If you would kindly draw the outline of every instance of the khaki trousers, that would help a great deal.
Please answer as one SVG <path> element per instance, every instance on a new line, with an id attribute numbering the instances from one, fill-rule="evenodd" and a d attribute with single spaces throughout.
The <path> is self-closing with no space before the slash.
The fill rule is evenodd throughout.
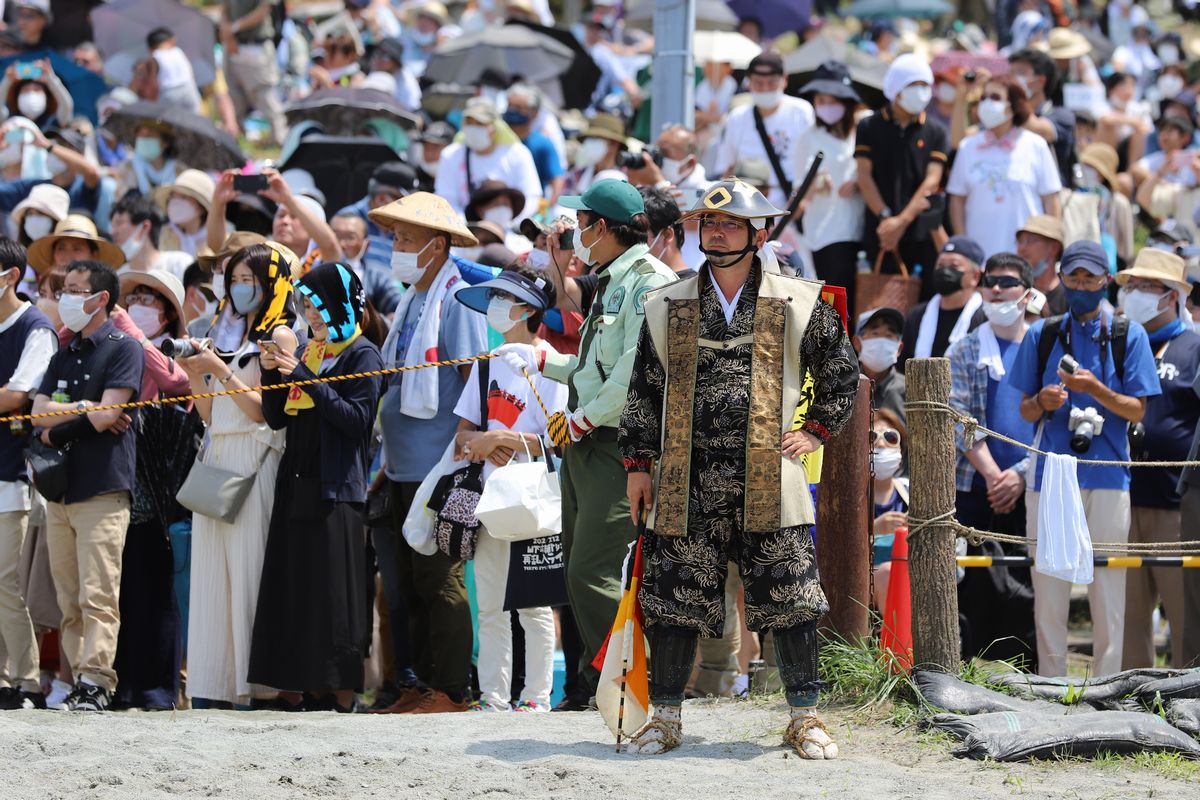
<path id="1" fill-rule="evenodd" d="M 1126 569 L 1097 568 L 1088 590 L 1090 611 L 1093 622 L 1093 659 L 1092 676 L 1110 675 L 1121 670 L 1125 608 Z M 1031 572 L 1033 581 L 1039 672 L 1043 676 L 1060 677 L 1066 675 L 1067 629 L 1071 583 L 1045 575 L 1033 568 Z M 1125 542 L 1129 540 L 1130 500 L 1128 491 L 1103 489 L 1081 490 L 1082 503 L 1092 541 L 1098 543 Z M 1036 540 L 1040 492 L 1028 492 L 1026 496 L 1027 537 Z M 1061 502 L 1060 498 L 1048 497 L 1046 502 Z"/>
<path id="2" fill-rule="evenodd" d="M 1172 653 L 1171 665 L 1180 669 L 1184 661 L 1183 631 L 1184 619 L 1183 589 L 1184 569 L 1168 567 L 1143 567 L 1128 570 L 1126 577 L 1126 620 L 1122 664 L 1123 669 L 1129 669 L 1155 666 L 1154 632 L 1151 626 L 1152 615 L 1161 597 L 1171 627 Z M 1181 516 L 1179 511 L 1144 507 L 1132 507 L 1129 541 L 1139 543 L 1179 542 Z"/>
<path id="3" fill-rule="evenodd" d="M 84 678 L 110 691 L 116 690 L 117 676 L 113 667 L 120 623 L 119 598 L 123 549 L 130 517 L 130 496 L 125 491 L 97 496 L 74 504 L 47 503 L 47 538 L 51 568 L 63 617 L 60 632 L 61 647 L 77 679 Z"/>
<path id="4" fill-rule="evenodd" d="M 739 673 L 738 653 L 741 646 L 741 616 L 736 602 L 741 581 L 737 565 L 730 561 L 725 588 L 725 624 L 720 639 L 700 638 L 698 644 L 698 664 L 694 671 L 691 692 L 698 697 L 712 696 L 727 697 L 732 695 L 733 685 Z"/>
<path id="5" fill-rule="evenodd" d="M 20 558 L 27 528 L 28 511 L 0 512 L 0 686 L 10 686 L 33 692 L 40 691 L 37 647 L 30 615 L 21 592 L 19 577 Z"/>

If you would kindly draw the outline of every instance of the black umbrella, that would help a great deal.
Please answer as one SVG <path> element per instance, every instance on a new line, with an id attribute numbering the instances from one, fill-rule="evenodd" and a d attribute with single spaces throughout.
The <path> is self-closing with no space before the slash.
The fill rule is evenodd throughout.
<path id="1" fill-rule="evenodd" d="M 384 117 L 395 122 L 407 131 L 419 128 L 421 124 L 420 117 L 402 108 L 393 96 L 375 89 L 344 87 L 336 87 L 315 92 L 306 98 L 290 104 L 284 111 L 290 125 L 309 120 L 317 122 L 328 134 L 335 135 L 352 136 L 358 134 L 367 121 L 376 117 Z"/>
<path id="2" fill-rule="evenodd" d="M 541 25 L 521 20 L 513 20 L 509 24 L 521 25 L 558 41 L 571 49 L 574 58 L 567 70 L 559 77 L 562 98 L 561 107 L 565 109 L 575 108 L 584 109 L 589 106 L 597 85 L 601 77 L 601 71 L 585 48 L 570 31 Z"/>
<path id="3" fill-rule="evenodd" d="M 114 110 L 103 126 L 119 140 L 131 146 L 135 143 L 137 129 L 142 125 L 150 124 L 166 128 L 172 139 L 175 154 L 186 166 L 206 171 L 218 171 L 242 167 L 247 160 L 236 139 L 209 119 L 182 109 L 161 104 L 141 101 Z"/>
<path id="4" fill-rule="evenodd" d="M 847 65 L 854 88 L 865 105 L 874 108 L 881 106 L 886 102 L 882 92 L 883 78 L 887 69 L 886 63 L 854 47 L 827 37 L 816 37 L 788 55 L 784 60 L 784 67 L 788 77 L 788 92 L 796 95 L 812 77 L 817 68 L 826 61 L 838 61 Z"/>
<path id="5" fill-rule="evenodd" d="M 358 136 L 332 136 L 316 132 L 303 137 L 284 163 L 279 167 L 280 171 L 299 167 L 308 171 L 326 196 L 326 209 L 337 210 L 357 201 L 366 195 L 370 175 L 379 164 L 404 158 L 379 138 Z"/>
<path id="6" fill-rule="evenodd" d="M 553 83 L 556 89 L 559 77 L 568 70 L 574 60 L 573 50 L 554 38 L 521 25 L 489 26 L 479 33 L 458 37 L 439 46 L 430 57 L 423 75 L 424 79 L 433 82 L 455 82 L 470 85 L 480 83 L 486 73 L 506 85 L 518 80 L 542 85 Z"/>

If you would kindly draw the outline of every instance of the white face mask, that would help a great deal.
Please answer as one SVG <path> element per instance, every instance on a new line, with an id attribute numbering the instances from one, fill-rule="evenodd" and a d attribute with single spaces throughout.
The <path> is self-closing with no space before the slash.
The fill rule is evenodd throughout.
<path id="1" fill-rule="evenodd" d="M 190 199 L 174 196 L 168 200 L 167 207 L 167 216 L 170 222 L 177 226 L 185 225 L 195 220 L 197 216 L 195 204 Z"/>
<path id="2" fill-rule="evenodd" d="M 59 300 L 58 311 L 64 325 L 77 334 L 85 328 L 98 311 L 88 312 L 84 311 L 84 304 L 97 296 L 91 295 L 86 297 L 72 294 L 63 294 Z"/>
<path id="3" fill-rule="evenodd" d="M 482 220 L 493 222 L 499 225 L 502 229 L 507 230 L 512 223 L 514 218 L 513 209 L 505 205 L 494 206 L 485 210 L 482 215 Z"/>
<path id="4" fill-rule="evenodd" d="M 211 284 L 213 293 L 218 302 L 225 298 L 225 288 L 224 275 L 214 273 L 212 276 L 212 280 Z"/>
<path id="5" fill-rule="evenodd" d="M 937 98 L 942 104 L 953 104 L 957 96 L 957 89 L 954 85 L 947 83 L 942 83 L 937 86 L 936 92 Z"/>
<path id="6" fill-rule="evenodd" d="M 45 113 L 47 105 L 47 99 L 46 94 L 42 91 L 28 91 L 20 94 L 17 101 L 18 109 L 23 116 L 31 120 L 36 120 Z"/>
<path id="7" fill-rule="evenodd" d="M 649 244 L 649 253 L 656 258 L 661 258 L 662 254 L 661 252 L 655 252 L 655 249 L 660 241 L 665 230 L 664 229 L 658 233 Z"/>
<path id="8" fill-rule="evenodd" d="M 588 138 L 583 141 L 582 146 L 576 151 L 575 160 L 578 166 L 585 167 L 593 167 L 602 161 L 609 151 L 609 144 L 607 140 L 596 138 Z"/>
<path id="9" fill-rule="evenodd" d="M 52 177 L 57 176 L 69 170 L 67 165 L 62 159 L 55 155 L 51 154 L 47 154 L 46 161 L 46 166 L 48 174 Z"/>
<path id="10" fill-rule="evenodd" d="M 1157 52 L 1158 57 L 1162 64 L 1167 65 L 1173 65 L 1179 63 L 1180 54 L 1177 46 L 1173 44 L 1168 43 L 1160 46 Z"/>
<path id="11" fill-rule="evenodd" d="M 431 161 L 426 161 L 421 155 L 418 159 L 422 169 L 431 176 L 436 178 L 440 162 L 439 160 Z"/>
<path id="12" fill-rule="evenodd" d="M 1024 311 L 1019 300 L 1016 301 L 984 302 L 983 309 L 985 316 L 992 325 L 1006 328 L 1015 324 L 1022 318 Z"/>
<path id="13" fill-rule="evenodd" d="M 490 299 L 486 314 L 487 322 L 493 329 L 502 334 L 507 332 L 520 322 L 528 317 L 527 313 L 519 320 L 512 320 L 511 311 L 517 304 L 511 299 L 497 297 Z"/>
<path id="14" fill-rule="evenodd" d="M 575 228 L 572 234 L 573 249 L 574 255 L 584 263 L 590 265 L 592 264 L 591 251 L 596 242 L 589 246 L 582 243 L 582 230 L 588 230 L 597 223 L 592 223 L 594 224 L 583 229 Z"/>
<path id="15" fill-rule="evenodd" d="M 836 104 L 823 104 L 814 106 L 814 112 L 818 119 L 819 119 L 827 125 L 835 125 L 844 118 L 846 110 L 844 105 L 838 103 Z"/>
<path id="16" fill-rule="evenodd" d="M 0 150 L 0 168 L 5 168 L 21 162 L 21 143 L 6 143 Z"/>
<path id="17" fill-rule="evenodd" d="M 978 104 L 977 111 L 981 124 L 987 129 L 991 130 L 1003 124 L 1009 120 L 1010 116 L 1007 103 L 999 100 L 984 100 Z"/>
<path id="18" fill-rule="evenodd" d="M 550 255 L 546 250 L 534 249 L 527 254 L 526 262 L 531 268 L 542 272 L 550 267 Z"/>
<path id="19" fill-rule="evenodd" d="M 23 228 L 27 236 L 32 240 L 37 240 L 49 234 L 53 228 L 54 222 L 48 217 L 38 214 L 27 213 L 23 221 Z"/>
<path id="20" fill-rule="evenodd" d="M 142 305 L 132 305 L 128 310 L 130 318 L 146 337 L 152 339 L 160 333 L 165 324 L 163 313 L 156 308 Z"/>
<path id="21" fill-rule="evenodd" d="M 1184 80 L 1177 75 L 1171 74 L 1166 74 L 1159 77 L 1157 81 L 1157 86 L 1163 98 L 1167 99 L 1176 97 L 1184 88 Z"/>
<path id="22" fill-rule="evenodd" d="M 397 280 L 407 285 L 412 285 L 418 282 L 424 274 L 425 268 L 419 265 L 419 258 L 434 240 L 430 240 L 419 252 L 412 253 L 393 251 L 391 255 L 391 265 L 393 277 Z"/>
<path id="23" fill-rule="evenodd" d="M 890 479 L 898 472 L 902 459 L 902 451 L 898 448 L 889 447 L 885 448 L 874 448 L 873 455 L 875 477 L 879 479 Z"/>
<path id="24" fill-rule="evenodd" d="M 754 105 L 761 110 L 765 110 L 774 108 L 780 105 L 784 96 L 784 90 L 781 89 L 767 92 L 751 92 Z"/>
<path id="25" fill-rule="evenodd" d="M 664 157 L 660 170 L 664 178 L 672 184 L 677 184 L 684 179 L 683 166 L 688 160 L 678 160 Z"/>
<path id="26" fill-rule="evenodd" d="M 880 373 L 890 368 L 896 363 L 901 342 L 884 337 L 875 337 L 868 339 L 862 340 L 861 352 L 859 358 L 861 364 L 876 373 Z"/>
<path id="27" fill-rule="evenodd" d="M 486 127 L 468 124 L 463 126 L 464 139 L 466 146 L 471 150 L 475 152 L 486 150 L 492 145 L 492 138 L 491 134 Z"/>
<path id="28" fill-rule="evenodd" d="M 1145 324 L 1160 315 L 1165 310 L 1158 307 L 1164 295 L 1156 294 L 1142 290 L 1123 291 L 1121 293 L 1121 307 L 1124 314 L 1130 319 L 1141 324 Z"/>
<path id="29" fill-rule="evenodd" d="M 141 252 L 145 245 L 147 238 L 144 234 L 139 237 L 135 231 L 129 235 L 124 242 L 119 245 L 127 260 L 131 261 L 137 257 Z"/>
<path id="30" fill-rule="evenodd" d="M 901 108 L 913 115 L 919 114 L 925 110 L 932 98 L 932 88 L 928 86 L 910 85 L 899 93 L 897 101 Z"/>
<path id="31" fill-rule="evenodd" d="M 218 300 L 214 299 L 215 300 L 207 301 L 204 307 L 199 314 L 199 319 L 210 320 L 214 317 L 218 306 Z"/>

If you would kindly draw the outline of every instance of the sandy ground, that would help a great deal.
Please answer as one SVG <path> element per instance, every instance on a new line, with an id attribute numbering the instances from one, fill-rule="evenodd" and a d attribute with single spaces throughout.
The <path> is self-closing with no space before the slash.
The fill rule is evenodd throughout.
<path id="1" fill-rule="evenodd" d="M 976 800 L 995 798 L 1198 798 L 1200 787 L 1137 768 L 1100 768 L 1087 764 L 1001 764 L 964 761 L 950 756 L 946 745 L 882 723 L 866 726 L 844 711 L 825 715 L 840 743 L 842 758 L 827 763 L 805 762 L 779 744 L 786 713 L 782 703 L 690 703 L 684 710 L 685 745 L 669 755 L 651 758 L 614 754 L 612 742 L 597 713 L 402 716 L 216 712 L 78 714 L 20 711 L 0 715 L 0 799 L 44 798 L 125 800 L 166 797 L 273 798 L 541 798 L 603 800 L 654 798 L 758 798 L 769 797 Z"/>

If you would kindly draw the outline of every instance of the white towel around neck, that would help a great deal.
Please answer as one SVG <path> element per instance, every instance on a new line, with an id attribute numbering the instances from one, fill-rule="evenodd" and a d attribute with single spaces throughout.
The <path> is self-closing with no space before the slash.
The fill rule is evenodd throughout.
<path id="1" fill-rule="evenodd" d="M 936 332 L 941 303 L 941 295 L 935 295 L 927 304 L 921 320 L 913 357 L 926 358 L 931 356 Z M 949 344 L 953 344 L 967 334 L 970 330 L 971 319 L 982 304 L 982 297 L 976 292 L 971 296 L 962 310 L 950 334 Z"/>

